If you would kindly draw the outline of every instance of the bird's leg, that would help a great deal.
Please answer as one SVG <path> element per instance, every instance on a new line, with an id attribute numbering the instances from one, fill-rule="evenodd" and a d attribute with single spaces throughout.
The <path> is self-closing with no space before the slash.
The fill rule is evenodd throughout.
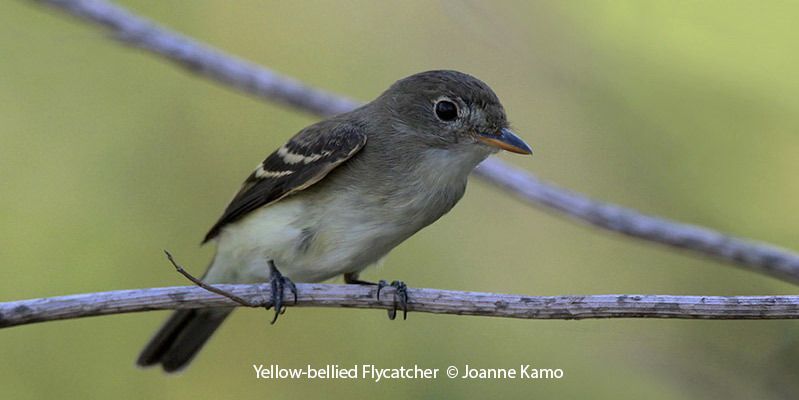
<path id="1" fill-rule="evenodd" d="M 344 280 L 346 284 L 373 285 L 371 286 L 378 285 L 378 283 L 361 280 L 359 278 L 359 274 L 356 272 L 352 272 L 350 273 L 346 273 L 342 276 L 344 276 Z"/>
<path id="2" fill-rule="evenodd" d="M 295 305 L 297 302 L 297 290 L 295 284 L 288 278 L 282 275 L 277 268 L 272 260 L 268 261 L 270 269 L 270 274 L 269 283 L 271 287 L 272 304 L 274 305 L 275 310 L 275 314 L 271 324 L 274 324 L 279 316 L 285 312 L 285 308 L 283 304 L 283 298 L 286 285 L 293 294 Z"/>

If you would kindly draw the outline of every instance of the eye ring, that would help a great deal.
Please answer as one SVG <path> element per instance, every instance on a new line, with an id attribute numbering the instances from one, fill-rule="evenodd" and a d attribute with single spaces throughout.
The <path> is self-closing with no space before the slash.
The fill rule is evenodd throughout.
<path id="1" fill-rule="evenodd" d="M 443 99 L 435 103 L 434 108 L 434 112 L 437 118 L 443 121 L 448 122 L 455 120 L 458 116 L 458 109 L 457 105 L 453 102 L 447 99 Z"/>

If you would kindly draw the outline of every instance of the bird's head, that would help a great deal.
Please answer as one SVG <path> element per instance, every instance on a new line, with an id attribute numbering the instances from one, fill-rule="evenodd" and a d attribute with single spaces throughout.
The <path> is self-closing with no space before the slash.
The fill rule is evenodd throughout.
<path id="1" fill-rule="evenodd" d="M 504 109 L 496 95 L 488 85 L 474 77 L 460 72 L 447 70 L 439 70 L 419 73 L 398 81 L 382 94 L 380 99 L 387 108 L 395 128 L 403 134 L 413 136 L 413 140 L 421 141 L 430 146 L 442 148 L 459 148 L 489 154 L 501 149 L 520 154 L 531 154 L 532 150 L 525 142 L 510 130 Z"/>

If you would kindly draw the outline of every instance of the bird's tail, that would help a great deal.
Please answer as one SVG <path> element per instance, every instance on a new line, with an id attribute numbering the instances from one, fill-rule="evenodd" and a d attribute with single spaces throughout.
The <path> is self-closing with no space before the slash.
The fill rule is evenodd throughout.
<path id="1" fill-rule="evenodd" d="M 160 364 L 166 372 L 173 372 L 186 367 L 234 308 L 212 308 L 210 309 L 199 309 L 179 310 L 173 313 L 170 317 L 142 351 L 137 361 L 137 366 L 146 367 Z"/>

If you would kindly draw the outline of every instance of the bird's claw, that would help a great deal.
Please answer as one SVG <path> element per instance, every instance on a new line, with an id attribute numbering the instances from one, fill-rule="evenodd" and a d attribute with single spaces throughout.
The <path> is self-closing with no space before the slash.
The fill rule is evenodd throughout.
<path id="1" fill-rule="evenodd" d="M 288 278 L 282 275 L 276 267 L 273 261 L 269 260 L 270 274 L 269 282 L 271 289 L 272 304 L 275 310 L 275 314 L 270 324 L 274 324 L 280 315 L 284 314 L 286 309 L 283 302 L 284 294 L 286 286 L 292 292 L 294 300 L 294 304 L 296 304 L 298 299 L 296 285 Z M 267 307 L 268 310 L 271 307 Z"/>
<path id="2" fill-rule="evenodd" d="M 376 296 L 378 301 L 380 300 L 380 293 L 382 289 L 389 286 L 394 288 L 393 308 L 387 310 L 389 319 L 394 321 L 398 308 L 401 308 L 403 312 L 403 320 L 407 319 L 407 305 L 408 301 L 407 286 L 404 282 L 396 280 L 389 284 L 384 280 L 380 280 L 377 285 L 377 292 Z"/>

